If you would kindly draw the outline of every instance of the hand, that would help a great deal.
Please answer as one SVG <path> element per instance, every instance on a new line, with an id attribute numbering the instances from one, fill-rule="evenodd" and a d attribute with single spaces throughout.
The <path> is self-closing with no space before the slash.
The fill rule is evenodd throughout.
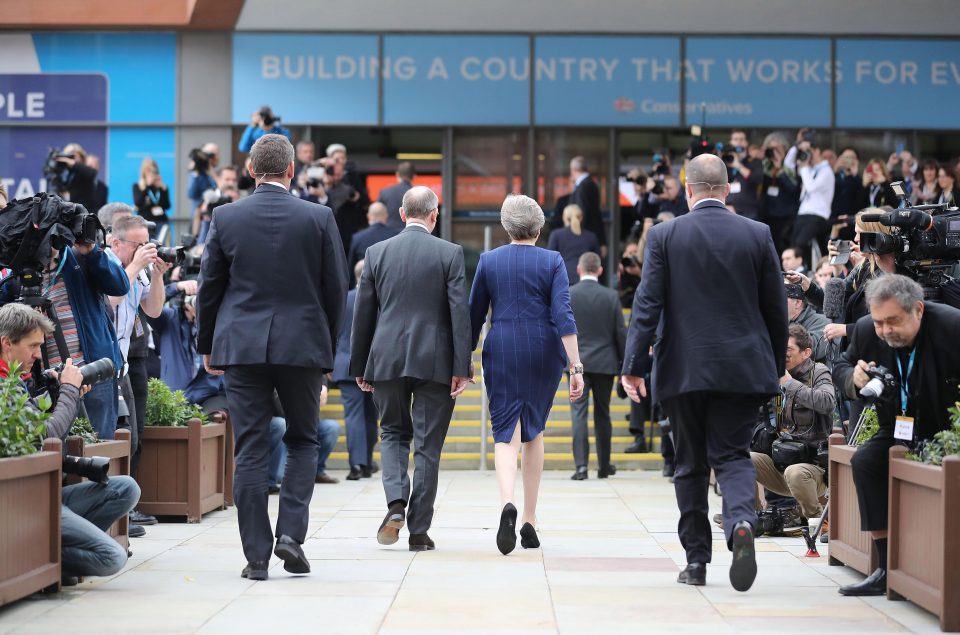
<path id="1" fill-rule="evenodd" d="M 138 247 L 132 259 L 131 264 L 139 271 L 146 268 L 151 263 L 158 259 L 157 254 L 157 246 L 151 243 L 147 243 Z"/>
<path id="2" fill-rule="evenodd" d="M 854 268 L 859 265 L 863 261 L 865 257 L 860 248 L 858 243 L 854 242 L 851 246 L 850 258 L 849 262 L 851 267 Z M 838 276 L 840 271 L 842 271 L 842 266 L 837 266 L 838 272 Z"/>
<path id="3" fill-rule="evenodd" d="M 839 244 L 837 240 L 830 240 L 828 243 L 828 255 L 831 259 L 835 257 L 840 253 L 838 248 Z M 836 227 L 840 227 L 845 226 L 845 224 L 833 226 Z"/>
<path id="4" fill-rule="evenodd" d="M 91 385 L 82 385 L 79 390 L 79 394 L 81 398 L 85 396 L 91 390 L 93 386 Z"/>
<path id="5" fill-rule="evenodd" d="M 356 377 L 356 382 L 358 386 L 362 391 L 372 393 L 374 392 L 374 387 L 369 383 L 365 381 L 363 377 Z"/>
<path id="6" fill-rule="evenodd" d="M 203 361 L 204 367 L 207 373 L 212 376 L 220 376 L 224 375 L 224 371 L 216 368 L 212 367 L 210 361 L 210 355 L 206 354 L 203 357 Z"/>
<path id="7" fill-rule="evenodd" d="M 162 279 L 165 273 L 173 266 L 169 263 L 163 260 L 158 256 L 153 262 L 154 269 L 153 270 L 153 275 L 158 277 L 162 284 Z"/>
<path id="8" fill-rule="evenodd" d="M 71 167 L 71 168 L 75 166 L 77 162 L 75 158 L 71 156 L 65 156 L 56 158 L 56 162 L 65 164 L 67 166 Z"/>
<path id="9" fill-rule="evenodd" d="M 867 362 L 863 360 L 859 360 L 854 370 L 853 378 L 854 384 L 858 390 L 861 389 L 869 382 L 870 378 L 867 371 L 877 366 L 875 362 Z"/>
<path id="10" fill-rule="evenodd" d="M 802 128 L 798 130 L 796 137 L 796 142 L 798 145 L 803 141 L 805 136 L 809 129 L 807 128 Z"/>
<path id="11" fill-rule="evenodd" d="M 571 373 L 569 376 L 569 398 L 571 402 L 579 400 L 583 396 L 584 388 L 584 383 L 582 374 L 575 374 Z"/>
<path id="12" fill-rule="evenodd" d="M 802 274 L 795 271 L 790 271 L 783 277 L 791 284 L 800 284 L 804 292 L 810 289 L 811 282 L 810 278 Z"/>
<path id="13" fill-rule="evenodd" d="M 823 332 L 826 339 L 830 341 L 836 338 L 846 337 L 847 333 L 847 328 L 846 324 L 836 324 L 832 323 L 826 325 Z"/>
<path id="14" fill-rule="evenodd" d="M 187 295 L 197 295 L 198 289 L 198 284 L 196 280 L 185 280 L 177 283 L 176 288 Z"/>
<path id="15" fill-rule="evenodd" d="M 887 164 L 889 168 L 897 164 L 900 160 L 900 156 L 895 152 L 888 157 Z"/>
<path id="16" fill-rule="evenodd" d="M 785 374 L 780 378 L 779 382 L 781 386 L 786 384 L 791 378 L 791 376 L 789 372 L 785 372 Z"/>
<path id="17" fill-rule="evenodd" d="M 625 390 L 629 398 L 635 402 L 639 403 L 643 397 L 647 397 L 647 390 L 645 384 L 645 380 L 641 377 L 622 375 L 621 378 L 621 383 Z"/>
<path id="18" fill-rule="evenodd" d="M 82 384 L 82 375 L 80 369 L 73 365 L 72 359 L 68 358 L 65 363 L 62 371 L 59 376 L 59 380 L 61 384 L 68 384 L 80 389 Z"/>
<path id="19" fill-rule="evenodd" d="M 259 111 L 255 112 L 251 115 L 251 125 L 255 126 L 259 126 L 261 124 L 262 120 Z"/>
<path id="20" fill-rule="evenodd" d="M 451 391 L 450 395 L 451 399 L 454 399 L 462 393 L 466 389 L 468 385 L 475 382 L 474 380 L 468 377 L 460 377 L 456 376 L 452 378 L 451 385 Z"/>
<path id="21" fill-rule="evenodd" d="M 328 391 L 328 387 L 324 385 L 325 386 L 321 386 L 321 390 L 319 400 L 319 404 L 321 408 L 326 406 L 328 401 L 329 396 Z"/>

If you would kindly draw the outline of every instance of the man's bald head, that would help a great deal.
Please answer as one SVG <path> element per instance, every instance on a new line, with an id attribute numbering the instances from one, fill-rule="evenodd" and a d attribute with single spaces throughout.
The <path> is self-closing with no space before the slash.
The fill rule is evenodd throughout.
<path id="1" fill-rule="evenodd" d="M 726 165 L 720 157 L 712 154 L 702 154 L 691 160 L 685 168 L 685 178 L 688 201 L 691 206 L 700 200 L 707 198 L 713 198 L 725 200 L 729 190 Z"/>
<path id="2" fill-rule="evenodd" d="M 387 221 L 389 215 L 388 208 L 381 202 L 377 201 L 370 204 L 367 214 L 368 223 L 383 223 Z"/>

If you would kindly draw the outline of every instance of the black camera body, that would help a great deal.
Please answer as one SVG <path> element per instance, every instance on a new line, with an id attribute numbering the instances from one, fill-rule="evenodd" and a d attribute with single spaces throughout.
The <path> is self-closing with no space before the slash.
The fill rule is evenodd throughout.
<path id="1" fill-rule="evenodd" d="M 115 373 L 115 367 L 112 359 L 105 357 L 78 368 L 82 377 L 82 385 L 95 385 L 101 382 L 114 377 Z M 42 372 L 42 375 L 48 388 L 58 390 L 60 385 L 58 378 L 59 374 L 63 371 L 64 363 L 61 363 Z"/>
<path id="2" fill-rule="evenodd" d="M 275 114 L 269 106 L 262 106 L 258 112 L 258 114 L 262 122 L 265 127 L 272 127 L 277 123 L 281 121 L 281 117 Z"/>
<path id="3" fill-rule="evenodd" d="M 193 166 L 192 169 L 199 173 L 203 173 L 209 171 L 211 163 L 212 156 L 199 148 L 190 149 L 189 156 Z"/>
<path id="4" fill-rule="evenodd" d="M 808 162 L 811 158 L 811 154 L 804 150 L 799 150 L 796 154 L 796 162 Z"/>
<path id="5" fill-rule="evenodd" d="M 109 478 L 108 474 L 110 462 L 110 458 L 97 456 L 91 457 L 81 457 L 64 455 L 62 465 L 62 473 L 67 474 L 76 475 L 97 483 L 104 484 L 108 482 Z"/>

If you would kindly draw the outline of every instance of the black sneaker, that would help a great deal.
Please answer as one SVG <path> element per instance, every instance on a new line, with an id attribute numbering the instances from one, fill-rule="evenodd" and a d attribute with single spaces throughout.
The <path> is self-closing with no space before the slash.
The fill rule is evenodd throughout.
<path id="1" fill-rule="evenodd" d="M 146 532 L 144 527 L 140 525 L 131 523 L 128 526 L 128 537 L 133 538 L 137 538 L 145 536 Z"/>
<path id="2" fill-rule="evenodd" d="M 158 522 L 157 518 L 151 515 L 145 514 L 135 509 L 129 513 L 129 522 L 135 524 L 145 526 L 152 525 L 156 525 Z"/>

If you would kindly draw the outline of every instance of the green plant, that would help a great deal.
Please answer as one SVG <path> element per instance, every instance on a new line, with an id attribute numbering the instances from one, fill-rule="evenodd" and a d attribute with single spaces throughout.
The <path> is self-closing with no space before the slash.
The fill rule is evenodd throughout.
<path id="1" fill-rule="evenodd" d="M 84 417 L 77 417 L 72 425 L 70 429 L 70 434 L 81 437 L 85 444 L 95 444 L 101 442 L 96 431 L 94 430 L 90 421 Z"/>
<path id="2" fill-rule="evenodd" d="M 864 420 L 857 437 L 854 442 L 854 445 L 861 445 L 874 436 L 879 431 L 879 424 L 876 411 L 872 408 L 864 411 L 863 414 Z"/>
<path id="3" fill-rule="evenodd" d="M 206 423 L 208 418 L 199 406 L 188 401 L 182 391 L 171 391 L 169 387 L 159 379 L 153 378 L 148 381 L 148 393 L 146 413 L 146 426 L 173 427 L 183 426 L 191 419 L 196 418 Z"/>
<path id="4" fill-rule="evenodd" d="M 948 409 L 951 425 L 949 429 L 937 432 L 931 440 L 921 442 L 915 452 L 910 452 L 905 456 L 911 460 L 938 466 L 942 464 L 944 458 L 951 455 L 960 455 L 960 402 L 956 402 L 954 406 Z"/>
<path id="5" fill-rule="evenodd" d="M 39 410 L 26 406 L 30 396 L 20 382 L 20 364 L 15 362 L 10 366 L 7 378 L 0 378 L 0 458 L 23 456 L 38 452 L 45 437 L 45 422 L 50 416 L 49 410 L 53 402 L 46 395 L 36 400 Z"/>

